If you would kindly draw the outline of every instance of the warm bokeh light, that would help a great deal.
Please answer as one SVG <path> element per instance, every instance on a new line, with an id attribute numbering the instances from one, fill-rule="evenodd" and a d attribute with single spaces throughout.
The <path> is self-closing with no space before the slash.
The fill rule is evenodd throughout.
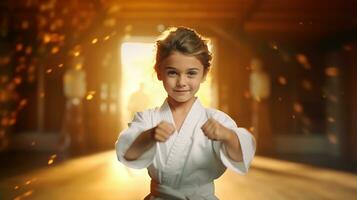
<path id="1" fill-rule="evenodd" d="M 339 69 L 337 67 L 331 66 L 329 68 L 328 66 L 325 70 L 325 74 L 330 77 L 335 77 L 339 75 Z"/>
<path id="2" fill-rule="evenodd" d="M 166 97 L 166 93 L 161 82 L 157 80 L 156 74 L 153 68 L 155 55 L 155 38 L 132 38 L 128 41 L 124 41 L 121 45 L 122 76 L 122 80 L 120 92 L 121 94 L 121 103 L 123 124 L 125 128 L 130 120 L 131 121 L 134 112 L 141 111 L 147 108 L 151 108 L 161 106 Z M 198 93 L 196 93 L 203 105 L 207 106 L 211 106 L 212 101 L 211 80 L 211 75 L 208 74 L 206 81 L 202 84 Z M 136 97 L 131 100 L 131 96 Z M 145 98 L 145 102 L 141 100 Z M 139 91 L 139 93 L 134 93 Z"/>
<path id="3" fill-rule="evenodd" d="M 94 38 L 92 41 L 92 44 L 96 44 L 98 42 L 98 38 Z"/>
<path id="4" fill-rule="evenodd" d="M 287 84 L 287 80 L 286 77 L 282 76 L 279 76 L 278 79 L 278 83 L 282 85 L 286 85 Z"/>
<path id="5" fill-rule="evenodd" d="M 78 57 L 80 55 L 80 51 L 76 51 L 75 53 L 74 51 L 74 56 Z"/>
<path id="6" fill-rule="evenodd" d="M 334 123 L 335 122 L 335 118 L 333 117 L 328 117 L 327 119 L 329 123 Z"/>
<path id="7" fill-rule="evenodd" d="M 86 96 L 86 100 L 92 100 L 93 99 L 96 92 L 94 91 L 89 91 L 87 95 Z"/>
<path id="8" fill-rule="evenodd" d="M 296 55 L 296 59 L 305 69 L 310 70 L 311 68 L 311 66 L 307 57 L 305 54 L 300 53 Z"/>

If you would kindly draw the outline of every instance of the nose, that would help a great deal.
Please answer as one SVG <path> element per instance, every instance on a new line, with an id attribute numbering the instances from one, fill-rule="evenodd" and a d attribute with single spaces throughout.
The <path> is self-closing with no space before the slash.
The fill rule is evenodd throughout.
<path id="1" fill-rule="evenodd" d="M 177 87 L 182 87 L 186 86 L 187 82 L 186 78 L 183 76 L 179 76 L 177 81 L 176 84 Z"/>

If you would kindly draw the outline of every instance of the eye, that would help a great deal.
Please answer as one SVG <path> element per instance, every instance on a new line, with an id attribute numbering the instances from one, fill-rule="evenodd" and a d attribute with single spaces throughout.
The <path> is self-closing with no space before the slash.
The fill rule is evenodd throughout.
<path id="1" fill-rule="evenodd" d="M 189 77 L 192 77 L 197 75 L 199 73 L 196 71 L 190 71 L 187 73 Z"/>
<path id="2" fill-rule="evenodd" d="M 167 73 L 167 75 L 172 76 L 178 75 L 177 74 L 177 72 L 173 70 L 168 70 Z"/>

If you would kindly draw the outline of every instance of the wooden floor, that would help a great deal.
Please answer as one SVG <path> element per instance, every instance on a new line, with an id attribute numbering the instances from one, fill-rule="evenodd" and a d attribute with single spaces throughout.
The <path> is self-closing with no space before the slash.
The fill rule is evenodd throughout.
<path id="1" fill-rule="evenodd" d="M 50 165 L 42 169 L 32 171 L 26 174 L 0 180 L 0 199 L 29 199 L 50 200 L 89 199 L 138 200 L 143 199 L 149 191 L 149 179 L 146 170 L 132 170 L 125 167 L 117 161 L 114 150 L 89 156 L 70 160 L 62 163 L 56 164 L 56 160 Z M 248 175 L 244 176 L 236 174 L 231 171 L 227 171 L 220 179 L 216 181 L 216 195 L 222 200 L 342 200 L 357 200 L 357 175 L 348 173 L 334 171 L 290 162 L 274 160 L 261 157 L 256 157 L 252 167 Z"/>

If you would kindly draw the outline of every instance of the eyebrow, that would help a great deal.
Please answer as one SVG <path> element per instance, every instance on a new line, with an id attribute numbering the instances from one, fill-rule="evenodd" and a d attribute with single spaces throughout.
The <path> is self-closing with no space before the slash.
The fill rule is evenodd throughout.
<path id="1" fill-rule="evenodd" d="M 172 67 L 168 66 L 164 68 L 167 70 L 171 70 L 169 69 L 176 70 L 178 69 L 173 67 Z M 190 68 L 186 71 L 195 70 L 197 70 L 198 72 L 199 68 L 192 67 L 194 68 Z"/>

